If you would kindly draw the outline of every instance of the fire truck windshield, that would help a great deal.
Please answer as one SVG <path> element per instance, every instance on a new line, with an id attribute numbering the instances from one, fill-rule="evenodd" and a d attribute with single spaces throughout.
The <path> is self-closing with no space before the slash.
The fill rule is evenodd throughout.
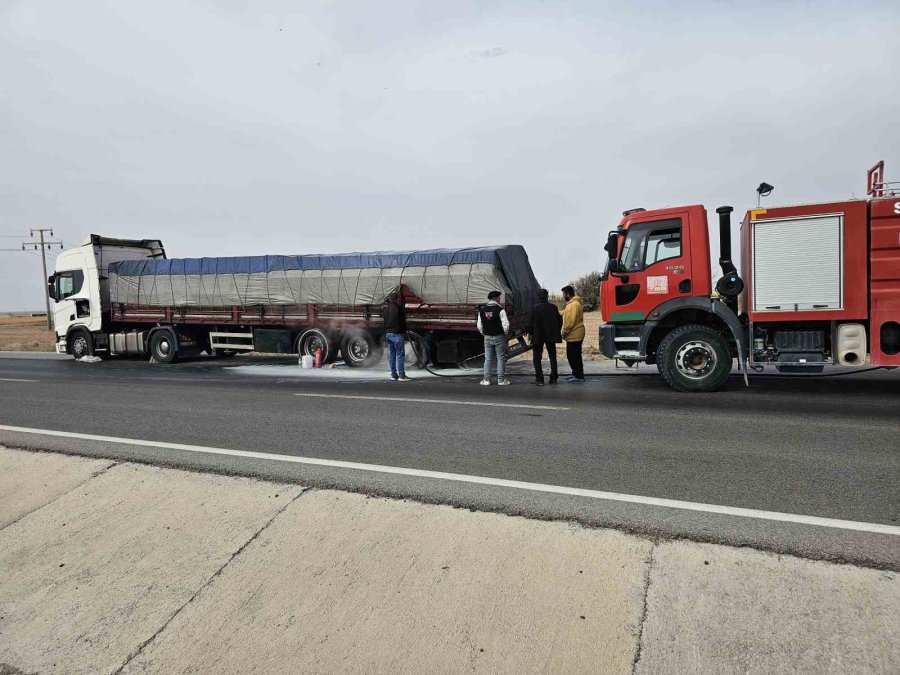
<path id="1" fill-rule="evenodd" d="M 640 271 L 657 262 L 681 256 L 681 222 L 678 218 L 632 224 L 627 231 L 620 257 L 620 272 L 633 272 Z"/>

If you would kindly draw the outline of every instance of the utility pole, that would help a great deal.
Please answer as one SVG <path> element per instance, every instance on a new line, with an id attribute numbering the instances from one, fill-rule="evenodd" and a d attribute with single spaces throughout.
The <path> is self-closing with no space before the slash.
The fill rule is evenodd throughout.
<path id="1" fill-rule="evenodd" d="M 47 324 L 48 330 L 53 330 L 52 318 L 47 285 L 48 279 L 46 263 L 46 252 L 51 246 L 58 245 L 61 250 L 63 247 L 63 241 L 57 241 L 45 240 L 45 233 L 49 233 L 50 238 L 54 236 L 52 228 L 32 228 L 29 235 L 33 240 L 38 232 L 39 241 L 30 241 L 22 242 L 22 250 L 36 250 L 40 249 L 41 253 L 43 277 L 42 278 L 42 291 L 45 301 L 47 316 Z"/>

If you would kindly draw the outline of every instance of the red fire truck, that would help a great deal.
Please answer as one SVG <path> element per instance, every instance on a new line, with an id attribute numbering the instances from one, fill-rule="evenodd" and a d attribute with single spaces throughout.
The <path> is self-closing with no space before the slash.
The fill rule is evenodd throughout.
<path id="1" fill-rule="evenodd" d="M 617 229 L 610 233 L 605 247 L 610 260 L 601 280 L 601 349 L 605 355 L 632 365 L 638 362 L 656 364 L 662 379 L 678 391 L 712 391 L 721 387 L 731 374 L 735 357 L 746 382 L 748 369 L 760 371 L 771 364 L 780 372 L 815 373 L 830 365 L 900 367 L 900 196 L 883 179 L 883 162 L 869 171 L 869 198 L 749 210 L 740 227 L 741 271 L 731 261 L 731 206 L 716 208 L 719 220 L 721 277 L 713 289 L 706 209 L 698 205 L 653 210 L 637 209 L 626 211 Z"/>

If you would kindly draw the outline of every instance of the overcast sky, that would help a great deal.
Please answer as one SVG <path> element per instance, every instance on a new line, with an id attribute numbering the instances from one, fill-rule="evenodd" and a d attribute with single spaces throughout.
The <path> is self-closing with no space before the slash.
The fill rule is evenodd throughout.
<path id="1" fill-rule="evenodd" d="M 14 247 L 30 227 L 50 227 L 67 243 L 80 243 L 89 233 L 163 239 L 170 257 L 359 251 L 522 243 L 541 282 L 552 289 L 602 264 L 604 238 L 624 209 L 686 204 L 734 205 L 739 215 L 755 203 L 755 188 L 762 179 L 777 186 L 769 204 L 831 200 L 865 195 L 865 169 L 884 158 L 889 179 L 900 180 L 900 2 L 559 2 L 438 0 L 429 2 L 93 1 L 2 1 L 0 15 L 0 248 Z M 43 308 L 39 258 L 30 253 L 0 253 L 0 310 Z"/>

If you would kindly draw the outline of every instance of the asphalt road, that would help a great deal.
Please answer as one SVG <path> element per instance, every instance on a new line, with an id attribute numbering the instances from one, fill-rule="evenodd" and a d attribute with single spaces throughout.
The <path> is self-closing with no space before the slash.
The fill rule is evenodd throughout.
<path id="1" fill-rule="evenodd" d="M 544 518 L 567 519 L 588 525 L 620 528 L 654 537 L 683 537 L 900 570 L 900 371 L 805 379 L 755 377 L 748 390 L 737 376 L 716 394 L 693 395 L 670 392 L 654 375 L 596 375 L 584 384 L 532 387 L 525 376 L 513 378 L 512 387 L 478 387 L 478 377 L 424 378 L 407 383 L 390 383 L 382 375 L 343 371 L 301 373 L 292 360 L 199 360 L 166 366 L 126 360 L 89 364 L 51 358 L 7 356 L 0 358 L 0 425 L 151 441 L 140 446 L 104 439 L 76 439 L 0 429 L 0 443 L 264 477 Z M 497 479 L 713 506 L 696 510 L 498 484 Z M 301 464 L 277 460 L 285 455 L 488 478 L 482 482 L 337 465 Z M 780 513 L 890 526 L 889 533 L 785 521 Z M 198 452 L 191 449 L 153 446 L 153 441 L 270 454 L 275 458 Z M 720 506 L 775 513 L 773 517 L 750 517 L 714 512 Z"/>

